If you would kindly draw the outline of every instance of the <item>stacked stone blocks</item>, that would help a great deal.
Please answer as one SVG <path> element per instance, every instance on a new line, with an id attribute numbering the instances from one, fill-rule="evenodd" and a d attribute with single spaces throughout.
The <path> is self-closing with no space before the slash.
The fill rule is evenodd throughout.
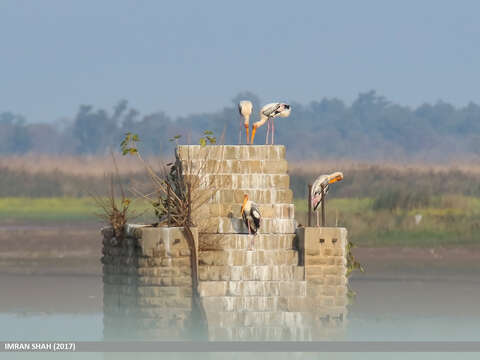
<path id="1" fill-rule="evenodd" d="M 304 314 L 295 306 L 301 303 L 307 292 L 304 269 L 299 263 L 298 247 L 295 238 L 296 222 L 294 218 L 293 194 L 289 187 L 289 179 L 284 146 L 242 146 L 206 147 L 187 146 L 179 148 L 179 156 L 184 163 L 187 176 L 197 176 L 202 179 L 201 186 L 215 189 L 208 201 L 201 207 L 195 219 L 199 225 L 200 250 L 199 255 L 199 290 L 209 323 L 210 338 L 216 340 L 272 340 L 279 334 L 283 336 L 295 334 L 295 340 L 305 339 L 306 332 L 298 330 L 305 324 L 302 320 Z M 262 215 L 261 225 L 257 236 L 250 235 L 241 217 L 241 208 L 245 193 L 257 204 Z M 209 219 L 205 222 L 201 217 L 206 215 Z"/>
<path id="2" fill-rule="evenodd" d="M 193 191 L 207 194 L 204 203 L 194 209 L 192 217 L 197 227 L 199 293 L 207 317 L 210 340 L 329 340 L 342 330 L 346 313 L 347 290 L 345 250 L 347 230 L 339 228 L 298 228 L 294 218 L 293 194 L 290 188 L 284 146 L 180 146 L 178 150 L 185 176 L 195 180 L 200 186 Z M 190 252 L 181 229 L 138 227 L 130 229 L 122 242 L 118 242 L 109 228 L 104 231 L 104 284 L 105 334 L 109 335 L 109 329 L 122 329 L 134 326 L 141 339 L 186 339 L 192 326 L 192 290 Z M 262 224 L 258 235 L 249 235 L 241 219 L 240 210 L 244 194 L 257 203 L 262 214 Z"/>
<path id="3" fill-rule="evenodd" d="M 104 314 L 104 338 L 111 339 L 184 339 L 189 337 L 192 326 L 192 269 L 190 259 L 190 251 L 182 228 L 163 228 L 135 227 L 129 229 L 122 240 L 116 238 L 111 228 L 103 229 L 103 250 Z M 197 230 L 193 229 L 194 236 L 198 237 Z"/>
<path id="4" fill-rule="evenodd" d="M 347 301 L 348 281 L 346 275 L 346 262 L 347 232 L 346 228 L 310 227 L 298 228 L 297 232 L 300 252 L 305 255 L 302 261 L 305 268 L 305 276 L 307 283 L 307 295 L 318 307 L 318 313 L 324 316 L 340 319 L 344 319 L 347 313 Z"/>

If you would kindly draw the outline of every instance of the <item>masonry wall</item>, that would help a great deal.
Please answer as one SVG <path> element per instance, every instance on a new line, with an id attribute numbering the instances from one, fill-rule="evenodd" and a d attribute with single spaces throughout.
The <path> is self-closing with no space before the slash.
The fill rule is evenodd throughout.
<path id="1" fill-rule="evenodd" d="M 192 287 L 190 251 L 182 228 L 166 228 L 130 227 L 125 238 L 121 241 L 115 237 L 112 228 L 103 229 L 103 247 L 104 319 L 104 338 L 109 339 L 151 339 L 178 340 L 190 338 L 193 327 L 192 318 Z M 198 237 L 197 229 L 193 229 L 194 236 Z"/>
<path id="2" fill-rule="evenodd" d="M 178 153 L 183 165 L 184 175 L 195 183 L 194 198 L 198 203 L 192 205 L 192 218 L 197 227 L 199 292 L 208 325 L 208 339 L 213 340 L 326 340 L 341 338 L 344 332 L 347 308 L 346 250 L 348 233 L 342 228 L 297 228 L 292 192 L 289 188 L 288 166 L 284 146 L 179 146 Z M 191 274 L 190 251 L 180 228 L 136 227 L 128 228 L 126 240 L 120 242 L 114 237 L 111 229 L 104 229 L 104 325 L 106 338 L 132 338 L 132 332 L 140 339 L 191 339 L 194 320 Z M 263 218 L 258 235 L 250 235 L 242 221 L 240 211 L 244 194 L 258 204 Z"/>
<path id="3" fill-rule="evenodd" d="M 179 155 L 182 161 L 185 175 L 201 179 L 199 188 L 208 192 L 209 197 L 193 216 L 199 227 L 199 290 L 209 323 L 209 337 L 213 340 L 306 340 L 331 338 L 343 328 L 346 306 L 340 306 L 340 287 L 346 287 L 346 282 L 336 284 L 339 295 L 331 302 L 332 285 L 326 283 L 322 284 L 311 275 L 311 257 L 317 250 L 318 245 L 310 239 L 313 233 L 309 231 L 298 236 L 293 200 L 293 193 L 289 187 L 288 163 L 285 159 L 285 146 L 179 146 Z M 258 235 L 248 235 L 248 230 L 242 221 L 240 212 L 244 194 L 257 204 L 262 215 L 261 226 Z M 345 243 L 343 237 L 337 236 L 343 240 L 331 246 L 337 254 Z M 328 251 L 322 254 L 328 263 L 334 260 Z M 344 267 L 339 272 L 344 275 Z"/>

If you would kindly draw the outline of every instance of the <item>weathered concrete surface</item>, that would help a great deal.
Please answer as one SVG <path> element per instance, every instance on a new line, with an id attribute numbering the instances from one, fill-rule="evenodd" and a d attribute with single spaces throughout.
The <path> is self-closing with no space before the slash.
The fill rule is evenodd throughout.
<path id="1" fill-rule="evenodd" d="M 298 243 L 299 249 L 302 256 L 301 262 L 305 268 L 305 277 L 307 284 L 307 296 L 313 300 L 324 312 L 328 312 L 332 317 L 345 318 L 347 311 L 347 303 L 348 281 L 346 275 L 346 262 L 347 230 L 343 228 L 326 227 L 322 228 L 310 227 L 297 228 Z"/>
<path id="2" fill-rule="evenodd" d="M 306 276 L 305 257 L 314 262 L 318 259 L 310 257 L 317 252 L 325 263 L 341 266 L 334 257 L 343 243 L 336 244 L 331 254 L 323 254 L 310 239 L 310 232 L 303 236 L 301 247 L 296 233 L 297 226 L 294 216 L 293 194 L 289 187 L 288 165 L 285 159 L 285 147 L 279 146 L 180 146 L 179 153 L 185 174 L 201 189 L 210 191 L 208 198 L 193 215 L 195 223 L 199 226 L 199 290 L 209 323 L 210 340 L 301 340 L 320 339 L 327 334 L 325 322 L 342 320 L 346 311 L 340 305 L 342 296 L 339 289 L 347 286 L 341 280 L 345 270 L 321 265 L 322 274 L 316 277 Z M 257 236 L 250 235 L 242 220 L 240 211 L 245 193 L 257 204 L 263 219 Z M 320 276 L 326 284 L 317 283 Z M 335 298 L 330 294 L 335 287 Z"/>
<path id="3" fill-rule="evenodd" d="M 183 339 L 191 337 L 192 321 L 192 267 L 190 261 L 190 250 L 182 228 L 129 227 L 126 236 L 123 240 L 116 239 L 111 228 L 103 229 L 103 272 L 104 294 L 103 300 L 104 318 L 104 338 L 109 339 Z M 195 227 L 192 231 L 195 237 L 199 237 Z"/>
<path id="4" fill-rule="evenodd" d="M 326 340 L 341 334 L 345 323 L 347 292 L 345 249 L 347 244 L 347 230 L 338 228 L 298 228 L 294 216 L 293 194 L 289 187 L 289 179 L 284 146 L 180 146 L 178 150 L 184 174 L 193 186 L 192 218 L 198 229 L 198 290 L 206 315 L 210 340 Z M 180 328 L 170 334 L 174 339 L 191 326 L 193 298 L 190 257 L 190 252 L 182 231 L 177 228 L 147 228 L 130 228 L 125 241 L 118 243 L 108 231 L 104 231 L 105 328 L 121 326 L 123 320 L 149 336 L 163 336 L 166 324 Z M 249 235 L 241 217 L 240 209 L 245 194 L 259 205 L 262 220 L 258 235 Z"/>
<path id="5" fill-rule="evenodd" d="M 179 155 L 181 159 L 190 160 L 218 159 L 227 160 L 285 160 L 285 146 L 281 145 L 249 145 L 245 146 L 241 145 L 208 145 L 203 147 L 199 145 L 188 145 L 184 146 L 179 146 Z"/>

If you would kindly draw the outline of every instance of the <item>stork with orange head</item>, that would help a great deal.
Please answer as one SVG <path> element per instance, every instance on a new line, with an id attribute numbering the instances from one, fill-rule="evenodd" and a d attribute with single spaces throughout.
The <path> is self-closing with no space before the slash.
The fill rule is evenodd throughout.
<path id="1" fill-rule="evenodd" d="M 245 193 L 243 203 L 241 208 L 241 212 L 242 218 L 247 228 L 250 235 L 256 235 L 260 227 L 261 215 L 259 210 L 257 204 L 250 200 L 247 193 L 246 195 Z M 253 238 L 252 243 L 251 247 L 253 247 Z"/>
<path id="2" fill-rule="evenodd" d="M 243 118 L 243 126 L 245 127 L 246 135 L 246 144 L 249 144 L 249 121 L 253 108 L 253 106 L 251 102 L 247 100 L 244 100 L 239 102 L 238 109 L 240 114 Z M 239 140 L 239 144 L 243 143 L 242 142 L 242 134 L 241 136 L 242 130 L 242 122 L 240 125 Z"/>

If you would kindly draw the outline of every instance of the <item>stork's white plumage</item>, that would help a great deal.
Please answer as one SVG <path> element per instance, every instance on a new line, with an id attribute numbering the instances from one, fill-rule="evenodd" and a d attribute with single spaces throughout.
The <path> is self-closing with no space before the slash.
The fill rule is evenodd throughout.
<path id="1" fill-rule="evenodd" d="M 312 202 L 313 210 L 316 210 L 320 204 L 324 201 L 324 198 L 328 192 L 329 188 L 329 184 L 330 184 L 343 180 L 343 173 L 339 172 L 335 172 L 328 175 L 320 175 L 315 181 L 312 186 L 311 194 L 310 194 Z M 321 188 L 323 184 L 323 189 Z"/>
<path id="2" fill-rule="evenodd" d="M 251 102 L 247 100 L 242 100 L 244 101 L 240 101 L 238 107 L 240 115 L 244 118 L 243 124 L 246 132 L 246 143 L 249 144 L 249 119 L 251 115 L 253 108 L 253 106 Z M 242 143 L 241 140 L 242 124 L 240 124 L 239 143 L 240 144 Z"/>
<path id="3" fill-rule="evenodd" d="M 270 129 L 270 122 L 272 127 L 271 132 L 271 144 L 274 144 L 274 118 L 279 117 L 288 117 L 291 112 L 291 105 L 284 103 L 271 103 L 262 107 L 260 111 L 260 121 L 253 124 L 251 144 L 253 144 L 254 139 L 257 128 L 263 125 L 267 122 L 266 144 L 268 144 L 268 136 Z"/>
<path id="4" fill-rule="evenodd" d="M 249 230 L 249 234 L 256 234 L 260 226 L 261 216 L 260 212 L 256 204 L 248 199 L 248 194 L 244 194 L 244 199 L 241 210 L 242 217 L 244 222 Z"/>

